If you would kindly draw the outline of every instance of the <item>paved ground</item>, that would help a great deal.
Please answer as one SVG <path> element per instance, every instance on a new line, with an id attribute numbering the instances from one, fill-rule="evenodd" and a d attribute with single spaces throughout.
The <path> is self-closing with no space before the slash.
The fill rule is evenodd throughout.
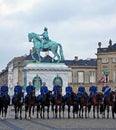
<path id="1" fill-rule="evenodd" d="M 24 111 L 23 114 L 23 119 L 21 120 L 19 119 L 15 120 L 14 117 L 14 111 L 10 111 L 12 110 L 10 108 L 8 111 L 8 119 L 6 120 L 1 120 L 0 118 L 0 130 L 116 130 L 116 119 L 112 119 L 110 115 L 110 118 L 108 119 L 103 119 L 101 116 L 100 119 L 93 119 L 92 116 L 92 112 L 89 119 L 83 119 L 79 118 L 73 119 L 72 116 L 69 120 L 67 117 L 67 113 L 65 113 L 65 118 L 57 119 L 53 119 L 52 117 L 52 113 L 50 113 L 50 119 L 39 119 L 35 118 L 28 120 L 30 119 L 24 119 Z"/>

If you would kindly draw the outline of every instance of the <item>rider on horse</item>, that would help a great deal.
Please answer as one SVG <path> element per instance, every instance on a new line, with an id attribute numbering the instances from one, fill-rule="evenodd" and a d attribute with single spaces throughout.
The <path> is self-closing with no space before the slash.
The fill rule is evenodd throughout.
<path id="1" fill-rule="evenodd" d="M 84 86 L 82 85 L 84 84 L 81 84 L 78 89 L 77 98 L 78 101 L 80 101 L 81 97 L 83 94 L 87 94 Z"/>
<path id="2" fill-rule="evenodd" d="M 52 91 L 53 91 L 52 99 L 54 100 L 54 99 L 58 93 L 61 88 L 57 82 L 55 85 L 56 86 L 54 86 Z"/>
<path id="3" fill-rule="evenodd" d="M 39 36 L 43 36 L 42 40 L 43 39 L 44 40 L 43 47 L 44 49 L 44 44 L 48 44 L 47 43 L 49 40 L 48 31 L 46 30 L 48 30 L 45 26 L 44 28 L 44 32 Z"/>
<path id="4" fill-rule="evenodd" d="M 25 101 L 29 100 L 28 99 L 28 98 L 33 91 L 34 89 L 35 91 L 35 88 L 31 83 L 30 81 L 29 84 L 26 88 L 27 95 L 25 97 Z"/>
<path id="5" fill-rule="evenodd" d="M 104 94 L 104 102 L 110 93 L 111 91 L 111 89 L 108 84 L 107 82 L 105 86 L 103 86 L 102 91 Z"/>
<path id="6" fill-rule="evenodd" d="M 1 85 L 1 96 L 6 95 L 8 95 L 8 87 L 5 83 L 2 87 Z"/>
<path id="7" fill-rule="evenodd" d="M 7 97 L 9 101 L 9 106 L 10 104 L 10 96 L 8 94 L 8 87 L 5 83 L 2 87 L 1 85 L 1 97 L 6 96 Z"/>
<path id="8" fill-rule="evenodd" d="M 41 94 L 37 96 L 37 101 L 40 101 L 43 97 L 43 96 L 49 92 L 48 87 L 47 87 L 45 82 L 43 82 L 43 84 L 40 89 L 40 92 Z"/>
<path id="9" fill-rule="evenodd" d="M 66 98 L 70 96 L 73 91 L 72 86 L 71 88 L 70 83 L 68 83 L 68 85 L 65 90 L 66 93 L 63 98 L 64 98 L 65 101 L 66 99 Z"/>
<path id="10" fill-rule="evenodd" d="M 17 94 L 22 93 L 22 85 L 21 87 L 18 81 L 17 84 L 14 88 L 14 98 Z"/>
<path id="11" fill-rule="evenodd" d="M 89 97 L 89 101 L 91 101 L 92 96 L 96 94 L 97 92 L 97 86 L 95 86 L 92 82 L 92 86 L 90 86 L 89 91 L 90 92 Z"/>

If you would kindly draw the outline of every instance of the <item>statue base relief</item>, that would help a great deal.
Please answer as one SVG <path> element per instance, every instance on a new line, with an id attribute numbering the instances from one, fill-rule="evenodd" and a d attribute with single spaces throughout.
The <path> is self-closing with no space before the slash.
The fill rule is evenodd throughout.
<path id="1" fill-rule="evenodd" d="M 47 86 L 49 90 L 53 90 L 53 87 L 55 83 L 58 83 L 62 88 L 62 93 L 64 96 L 65 90 L 66 85 L 67 87 L 68 82 L 71 82 L 71 72 L 69 68 L 63 63 L 49 63 L 43 62 L 45 63 L 39 62 L 34 63 L 36 62 L 32 62 L 28 63 L 23 69 L 24 75 L 24 84 L 25 88 L 27 86 L 29 81 L 33 81 L 32 82 L 36 89 L 36 95 L 37 95 L 41 92 L 39 92 L 43 82 L 46 82 L 46 86 Z"/>

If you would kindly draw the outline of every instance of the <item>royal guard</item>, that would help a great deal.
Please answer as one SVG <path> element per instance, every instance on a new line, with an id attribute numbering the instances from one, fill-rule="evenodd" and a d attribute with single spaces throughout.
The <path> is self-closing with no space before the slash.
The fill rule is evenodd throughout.
<path id="1" fill-rule="evenodd" d="M 85 88 L 83 84 L 81 84 L 78 89 L 77 98 L 78 101 L 80 101 L 80 99 L 83 94 L 87 94 Z"/>
<path id="2" fill-rule="evenodd" d="M 22 85 L 21 87 L 18 81 L 17 84 L 14 88 L 14 96 L 15 98 L 16 94 L 22 93 Z"/>
<path id="3" fill-rule="evenodd" d="M 73 91 L 72 87 L 71 86 L 69 82 L 68 85 L 65 90 L 66 93 L 63 98 L 64 98 L 64 101 L 67 97 L 71 96 L 70 95 Z"/>
<path id="4" fill-rule="evenodd" d="M 31 82 L 29 82 L 29 84 L 26 88 L 27 95 L 25 96 L 25 100 L 26 102 L 28 98 L 33 91 L 34 90 L 35 92 L 35 87 L 33 86 Z"/>
<path id="5" fill-rule="evenodd" d="M 97 87 L 97 85 L 96 87 L 94 83 L 93 82 L 89 89 L 90 94 L 89 95 L 89 100 L 91 101 L 92 96 L 96 94 L 98 90 Z"/>
<path id="6" fill-rule="evenodd" d="M 40 89 L 40 92 L 41 94 L 37 96 L 37 101 L 40 101 L 43 97 L 43 96 L 49 92 L 48 87 L 47 87 L 45 82 L 43 82 L 43 84 Z"/>

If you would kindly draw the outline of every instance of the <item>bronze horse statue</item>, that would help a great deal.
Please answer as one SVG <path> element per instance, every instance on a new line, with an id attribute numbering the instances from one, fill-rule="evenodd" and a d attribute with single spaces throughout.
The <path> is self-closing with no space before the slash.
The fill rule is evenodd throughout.
<path id="1" fill-rule="evenodd" d="M 40 52 L 43 51 L 43 52 L 46 51 L 51 51 L 53 54 L 54 55 L 52 59 L 52 62 L 54 62 L 56 56 L 58 58 L 58 62 L 63 61 L 64 61 L 63 49 L 62 48 L 61 44 L 54 41 L 49 40 L 49 42 L 43 46 L 43 44 L 44 40 L 40 38 L 38 34 L 31 32 L 33 33 L 28 33 L 28 38 L 29 42 L 33 42 L 34 46 L 33 48 L 34 48 L 32 52 L 31 53 L 32 58 L 33 60 L 41 62 L 42 59 L 41 58 Z M 34 57 L 34 53 L 36 53 L 38 57 L 38 59 Z M 58 52 L 58 46 L 59 48 L 59 55 Z"/>

